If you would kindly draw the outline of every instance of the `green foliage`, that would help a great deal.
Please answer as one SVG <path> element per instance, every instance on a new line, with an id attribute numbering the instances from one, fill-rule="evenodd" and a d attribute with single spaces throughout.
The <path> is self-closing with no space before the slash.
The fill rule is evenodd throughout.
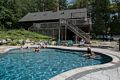
<path id="1" fill-rule="evenodd" d="M 13 13 L 9 10 L 2 6 L 0 6 L 0 23 L 1 29 L 8 28 L 8 30 L 11 26 L 11 25 L 14 21 L 14 17 Z"/>
<path id="2" fill-rule="evenodd" d="M 77 8 L 81 8 L 86 7 L 88 8 L 88 12 L 92 13 L 91 14 L 92 21 L 93 25 L 92 23 L 93 30 L 92 32 L 96 34 L 101 34 L 106 33 L 104 34 L 108 33 L 108 28 L 110 28 L 110 29 L 109 33 L 116 34 L 120 34 L 120 30 L 119 32 L 120 28 L 119 26 L 120 24 L 120 2 L 118 2 L 110 4 L 110 0 L 72 0 L 73 4 L 68 6 L 70 7 L 68 8 L 75 8 L 73 9 Z M 93 8 L 89 9 L 89 7 L 90 6 Z M 112 17 L 110 16 L 113 15 Z M 119 15 L 116 15 L 117 14 Z"/>
<path id="3" fill-rule="evenodd" d="M 113 16 L 110 24 L 111 29 L 111 33 L 114 34 L 120 34 L 120 24 L 119 20 L 117 16 Z"/>
<path id="4" fill-rule="evenodd" d="M 39 34 L 38 34 L 34 32 L 30 32 L 23 29 L 19 30 L 14 30 L 4 31 L 0 31 L 0 39 L 7 39 L 18 40 L 22 40 L 20 39 L 24 40 L 29 39 L 34 41 L 37 40 L 37 41 L 42 40 L 49 40 L 50 38 L 50 37 Z"/>
<path id="5" fill-rule="evenodd" d="M 7 43 L 7 45 L 14 46 L 18 45 L 17 41 L 14 41 Z"/>
<path id="6" fill-rule="evenodd" d="M 92 7 L 93 7 L 91 14 L 92 12 L 91 18 L 92 16 L 93 28 L 93 32 L 97 34 L 100 34 L 108 32 L 107 31 L 108 24 L 107 24 L 109 20 L 108 9 L 109 3 L 110 5 L 109 0 L 101 0 L 103 1 L 99 0 L 94 0 L 96 1 L 92 3 Z"/>
<path id="7" fill-rule="evenodd" d="M 120 2 L 118 3 L 114 3 L 109 6 L 109 11 L 111 14 L 112 15 L 110 25 L 112 35 L 113 34 L 120 34 Z"/>
<path id="8" fill-rule="evenodd" d="M 83 8 L 87 6 L 87 2 L 89 1 L 83 0 L 75 0 L 75 6 L 78 8 Z"/>
<path id="9" fill-rule="evenodd" d="M 75 9 L 76 8 L 84 8 L 89 6 L 87 5 L 91 3 L 95 1 L 93 0 L 72 0 L 73 4 L 72 4 L 67 7 Z"/>
<path id="10" fill-rule="evenodd" d="M 13 29 L 17 27 L 13 26 L 18 22 L 18 20 L 28 13 L 31 12 L 47 11 L 53 10 L 57 10 L 58 5 L 60 8 L 61 9 L 66 9 L 67 5 L 67 0 L 0 0 L 0 28 L 3 29 Z"/>
<path id="11" fill-rule="evenodd" d="M 67 8 L 67 4 L 68 4 L 67 0 L 59 0 L 59 4 L 60 10 L 68 9 Z"/>

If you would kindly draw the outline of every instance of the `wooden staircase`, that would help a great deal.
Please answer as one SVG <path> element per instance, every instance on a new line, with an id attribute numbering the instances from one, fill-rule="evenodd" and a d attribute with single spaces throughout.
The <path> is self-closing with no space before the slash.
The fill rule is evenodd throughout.
<path id="1" fill-rule="evenodd" d="M 72 23 L 73 22 L 69 19 L 61 19 L 63 20 L 62 23 L 64 25 L 70 30 L 74 33 L 81 38 L 85 40 L 86 43 L 90 43 L 90 35 L 89 35 L 79 28 L 79 27 Z"/>

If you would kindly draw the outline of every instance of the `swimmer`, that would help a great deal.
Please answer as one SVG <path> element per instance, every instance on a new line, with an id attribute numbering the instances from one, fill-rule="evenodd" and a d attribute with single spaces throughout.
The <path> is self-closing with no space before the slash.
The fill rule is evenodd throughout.
<path id="1" fill-rule="evenodd" d="M 87 50 L 87 54 L 83 55 L 88 57 L 91 58 L 95 58 L 95 53 L 93 52 L 92 51 L 90 47 L 88 47 Z"/>
<path id="2" fill-rule="evenodd" d="M 90 47 L 87 48 L 87 53 L 88 55 L 92 55 L 92 52 Z"/>
<path id="3" fill-rule="evenodd" d="M 21 45 L 20 49 L 23 50 L 23 47 Z"/>
<path id="4" fill-rule="evenodd" d="M 30 47 L 27 46 L 25 47 L 24 48 L 24 49 L 28 49 Z"/>
<path id="5" fill-rule="evenodd" d="M 41 51 L 40 50 L 37 46 L 34 51 L 37 52 Z"/>

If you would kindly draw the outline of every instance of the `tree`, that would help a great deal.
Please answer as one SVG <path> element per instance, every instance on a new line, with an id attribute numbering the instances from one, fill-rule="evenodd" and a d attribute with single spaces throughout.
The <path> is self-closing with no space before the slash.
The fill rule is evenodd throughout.
<path id="1" fill-rule="evenodd" d="M 93 8 L 92 9 L 92 14 L 93 28 L 93 32 L 97 34 L 101 34 L 105 32 L 106 34 L 107 31 L 109 19 L 109 15 L 110 16 L 108 11 L 108 7 L 110 3 L 109 4 L 109 0 L 101 0 L 103 1 L 99 0 L 94 0 L 96 1 L 92 3 Z"/>
<path id="2" fill-rule="evenodd" d="M 56 8 L 55 1 L 57 0 L 0 0 L 0 10 L 1 8 L 0 13 L 0 26 L 6 26 L 3 28 L 8 28 L 8 27 L 7 23 L 12 24 L 8 22 L 12 22 L 13 25 L 17 23 L 19 19 L 28 13 L 31 12 L 45 11 L 54 10 L 55 6 Z M 14 26 L 11 28 L 15 28 Z"/>
<path id="3" fill-rule="evenodd" d="M 45 0 L 44 3 L 44 7 L 45 11 L 48 11 L 53 10 L 57 8 L 57 4 L 56 6 L 57 1 L 55 0 Z"/>
<path id="4" fill-rule="evenodd" d="M 14 20 L 15 18 L 12 12 L 4 7 L 2 6 L 0 6 L 0 28 L 2 29 L 6 28 L 10 29 L 12 24 L 13 22 L 14 24 Z"/>
<path id="5" fill-rule="evenodd" d="M 59 8 L 60 10 L 64 10 L 67 9 L 68 4 L 67 0 L 59 0 Z"/>
<path id="6" fill-rule="evenodd" d="M 120 34 L 120 23 L 117 15 L 114 15 L 111 20 L 110 26 L 111 28 L 111 33 L 114 34 Z"/>
<path id="7" fill-rule="evenodd" d="M 72 5 L 70 2 L 69 8 L 75 8 L 73 9 L 78 8 L 86 8 L 88 5 L 89 4 L 95 1 L 93 0 L 72 0 L 71 3 L 72 1 Z"/>
<path id="8" fill-rule="evenodd" d="M 120 2 L 118 2 L 111 4 L 109 7 L 109 11 L 111 14 L 111 18 L 110 16 L 111 20 L 110 25 L 112 35 L 113 34 L 120 34 L 120 30 L 119 32 L 120 28 L 119 26 L 120 24 Z"/>

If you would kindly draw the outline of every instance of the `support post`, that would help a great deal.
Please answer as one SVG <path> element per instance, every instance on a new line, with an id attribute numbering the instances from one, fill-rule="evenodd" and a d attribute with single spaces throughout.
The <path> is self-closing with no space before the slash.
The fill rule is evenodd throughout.
<path id="1" fill-rule="evenodd" d="M 61 42 L 60 37 L 61 39 L 60 34 L 61 34 L 60 31 L 60 26 L 59 28 L 59 34 L 58 45 L 60 45 L 60 40 Z"/>
<path id="2" fill-rule="evenodd" d="M 55 33 L 53 28 L 53 39 L 55 37 L 54 34 Z"/>
<path id="3" fill-rule="evenodd" d="M 67 29 L 65 25 L 65 40 L 67 40 Z"/>
<path id="4" fill-rule="evenodd" d="M 120 50 L 120 38 L 119 40 L 119 52 Z"/>
<path id="5" fill-rule="evenodd" d="M 61 19 L 59 19 L 59 25 L 58 36 L 58 45 L 60 45 L 61 39 L 61 29 L 60 31 L 61 27 Z"/>
<path id="6" fill-rule="evenodd" d="M 75 42 L 76 40 L 76 45 L 77 43 L 77 34 L 75 40 L 76 38 Z"/>

